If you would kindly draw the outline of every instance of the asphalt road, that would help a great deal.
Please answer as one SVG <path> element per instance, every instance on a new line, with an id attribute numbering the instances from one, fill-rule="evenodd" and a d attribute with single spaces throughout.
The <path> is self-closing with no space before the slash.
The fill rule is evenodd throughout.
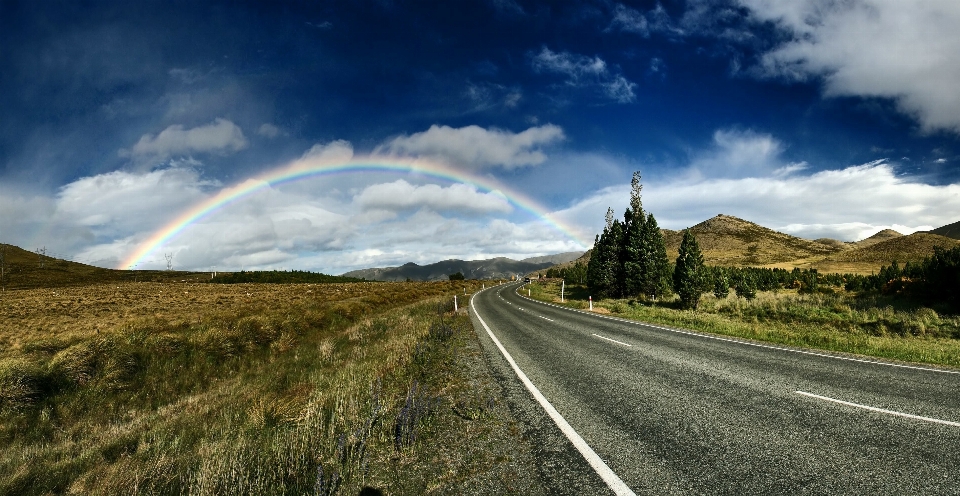
<path id="1" fill-rule="evenodd" d="M 643 494 L 960 494 L 960 373 L 814 355 L 795 349 L 779 349 L 637 323 L 629 323 L 556 307 L 517 296 L 517 283 L 480 291 L 472 300 L 473 321 L 514 413 L 537 451 L 545 493 L 600 494 L 613 492 L 531 395 L 477 319 L 478 314 L 530 381 L 629 490 Z"/>

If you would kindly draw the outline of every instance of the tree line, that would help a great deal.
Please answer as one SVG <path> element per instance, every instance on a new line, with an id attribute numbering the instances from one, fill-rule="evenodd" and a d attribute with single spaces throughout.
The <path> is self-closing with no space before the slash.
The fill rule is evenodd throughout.
<path id="1" fill-rule="evenodd" d="M 960 311 L 960 246 L 949 249 L 934 247 L 934 254 L 916 263 L 907 262 L 902 268 L 895 260 L 890 266 L 883 266 L 878 273 L 866 276 L 860 275 L 846 275 L 845 289 L 852 291 L 880 293 L 909 298 L 923 302 L 945 304 L 955 312 Z"/>

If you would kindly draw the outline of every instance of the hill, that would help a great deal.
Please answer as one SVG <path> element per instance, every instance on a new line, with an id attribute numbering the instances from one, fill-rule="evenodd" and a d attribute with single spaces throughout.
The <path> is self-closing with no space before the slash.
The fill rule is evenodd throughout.
<path id="1" fill-rule="evenodd" d="M 721 214 L 689 228 L 698 241 L 705 260 L 709 265 L 726 266 L 763 266 L 788 262 L 815 257 L 821 258 L 845 249 L 835 244 L 808 240 L 776 231 L 736 217 Z M 683 232 L 663 229 L 668 258 L 673 260 L 677 257 Z"/>
<path id="2" fill-rule="evenodd" d="M 107 269 L 51 257 L 28 251 L 13 245 L 0 244 L 0 271 L 2 275 L 0 283 L 5 289 L 16 289 L 71 286 L 96 283 L 128 281 L 177 281 L 185 279 L 196 280 L 203 278 L 209 279 L 209 273 L 197 273 L 173 271 L 131 271 Z"/>
<path id="3" fill-rule="evenodd" d="M 885 229 L 865 239 L 852 243 L 858 248 L 863 248 L 897 238 L 902 237 L 902 234 L 894 230 L 889 229 Z"/>
<path id="4" fill-rule="evenodd" d="M 960 245 L 960 241 L 943 236 L 922 232 L 918 232 L 909 235 L 893 237 L 884 241 L 878 242 L 827 257 L 818 265 L 826 267 L 836 264 L 869 264 L 877 268 L 881 265 L 889 265 L 895 260 L 902 265 L 906 261 L 917 262 L 931 255 L 935 247 L 948 249 Z"/>
<path id="5" fill-rule="evenodd" d="M 433 281 L 446 280 L 450 274 L 460 272 L 468 279 L 508 279 L 515 274 L 524 274 L 534 271 L 545 269 L 554 265 L 551 261 L 537 262 L 518 261 L 503 257 L 484 260 L 468 261 L 453 259 L 422 266 L 415 263 L 408 263 L 398 267 L 372 268 L 356 270 L 341 274 L 345 277 L 361 278 L 369 280 L 386 281 Z"/>
<path id="6" fill-rule="evenodd" d="M 947 225 L 941 227 L 927 232 L 929 233 L 947 237 L 960 240 L 960 221 Z"/>

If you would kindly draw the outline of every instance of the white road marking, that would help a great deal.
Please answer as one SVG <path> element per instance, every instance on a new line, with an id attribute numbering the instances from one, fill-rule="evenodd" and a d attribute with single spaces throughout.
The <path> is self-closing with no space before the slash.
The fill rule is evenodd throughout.
<path id="1" fill-rule="evenodd" d="M 817 352 L 756 343 L 695 332 L 676 329 L 638 321 L 613 317 L 540 301 L 516 293 L 522 298 L 545 305 L 568 311 L 579 313 L 590 316 L 629 324 L 703 338 L 780 351 L 862 363 L 931 372 L 960 375 L 960 370 L 950 370 L 876 361 Z"/>
<path id="2" fill-rule="evenodd" d="M 630 347 L 633 345 L 619 341 L 606 337 L 593 333 L 592 334 L 593 336 L 609 341 L 625 346 Z"/>
<path id="3" fill-rule="evenodd" d="M 876 412 L 897 416 L 919 420 L 946 425 L 960 427 L 960 422 L 955 422 L 894 411 L 841 400 L 815 394 L 798 390 L 794 393 L 822 400 L 827 401 Z"/>
<path id="4" fill-rule="evenodd" d="M 562 416 L 542 394 L 519 367 L 512 357 L 499 341 L 481 317 L 475 306 L 471 300 L 471 309 L 491 339 L 500 351 L 524 385 L 569 440 L 614 493 L 618 495 L 636 495 L 633 491 L 621 480 Z M 479 293 L 475 293 L 471 299 Z"/>
<path id="5" fill-rule="evenodd" d="M 553 322 L 555 321 L 553 320 L 543 316 L 538 316 L 541 318 L 548 321 Z"/>

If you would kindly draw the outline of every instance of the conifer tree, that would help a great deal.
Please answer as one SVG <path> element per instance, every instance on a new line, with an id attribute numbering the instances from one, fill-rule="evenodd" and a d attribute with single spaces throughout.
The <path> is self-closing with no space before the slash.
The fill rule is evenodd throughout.
<path id="1" fill-rule="evenodd" d="M 719 299 L 725 299 L 729 296 L 730 282 L 724 269 L 717 267 L 714 272 L 713 291 L 714 296 Z"/>
<path id="2" fill-rule="evenodd" d="M 644 238 L 646 220 L 642 206 L 641 194 L 642 190 L 641 175 L 639 171 L 635 171 L 631 181 L 630 207 L 625 214 L 625 229 L 621 251 L 622 279 L 620 283 L 620 289 L 625 296 L 642 294 L 644 289 L 645 269 L 643 261 L 646 250 Z"/>
<path id="3" fill-rule="evenodd" d="M 703 262 L 703 257 L 698 244 L 692 233 L 687 229 L 684 233 L 674 271 L 673 278 L 674 291 L 679 295 L 681 304 L 684 308 L 697 309 L 700 297 L 703 291 L 703 277 L 705 270 Z"/>
<path id="4" fill-rule="evenodd" d="M 652 213 L 647 216 L 641 232 L 642 245 L 643 249 L 640 262 L 642 269 L 642 276 L 640 280 L 640 288 L 643 295 L 655 299 L 665 296 L 669 293 L 670 287 L 669 261 L 666 254 L 665 244 L 662 233 Z"/>

